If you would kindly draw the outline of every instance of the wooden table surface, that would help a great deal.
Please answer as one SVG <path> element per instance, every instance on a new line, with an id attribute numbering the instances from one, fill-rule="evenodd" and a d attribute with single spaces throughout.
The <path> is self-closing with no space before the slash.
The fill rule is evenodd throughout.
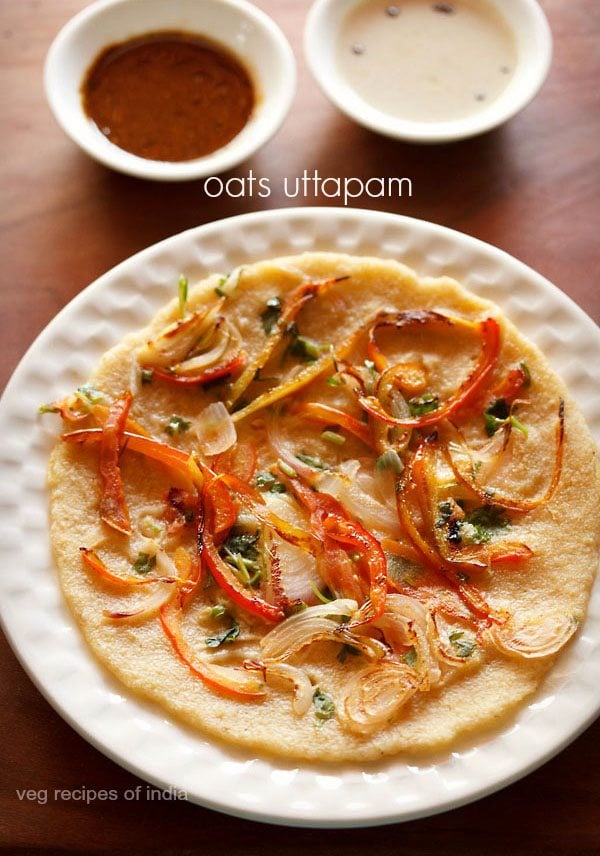
<path id="1" fill-rule="evenodd" d="M 399 200 L 358 200 L 356 204 L 402 213 L 448 225 L 501 247 L 547 276 L 597 320 L 600 316 L 598 272 L 600 173 L 600 4 L 595 0 L 542 0 L 556 39 L 551 76 L 532 105 L 505 126 L 480 138 L 446 146 L 422 147 L 385 140 L 351 123 L 324 98 L 306 69 L 301 52 L 301 32 L 308 3 L 301 0 L 261 0 L 257 3 L 276 19 L 292 43 L 299 64 L 299 87 L 294 107 L 281 131 L 262 151 L 231 174 L 243 176 L 251 166 L 257 175 L 270 176 L 275 189 L 307 168 L 329 176 L 407 175 L 413 182 L 413 195 Z M 586 854 L 600 848 L 600 726 L 597 722 L 560 755 L 523 780 L 470 806 L 402 825 L 350 831 L 289 830 L 231 818 L 182 802 L 78 802 L 50 801 L 45 805 L 17 799 L 16 789 L 133 788 L 140 782 L 87 744 L 51 708 L 33 687 L 2 637 L 0 656 L 1 773 L 0 846 L 7 852 L 144 852 L 221 854 L 355 854 L 367 848 L 375 854 Z M 89 282 L 134 252 L 184 229 L 230 215 L 294 203 L 275 192 L 269 200 L 206 198 L 200 182 L 162 186 L 113 173 L 89 160 L 57 127 L 42 96 L 42 63 L 52 38 L 69 17 L 87 4 L 80 0 L 0 0 L 3 98 L 1 149 L 2 292 L 1 389 L 31 342 L 55 314 Z M 316 198 L 305 204 L 331 204 L 331 200 Z"/>

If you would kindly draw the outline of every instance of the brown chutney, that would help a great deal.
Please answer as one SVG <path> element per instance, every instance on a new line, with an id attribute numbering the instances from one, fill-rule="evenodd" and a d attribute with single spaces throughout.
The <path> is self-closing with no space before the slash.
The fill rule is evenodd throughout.
<path id="1" fill-rule="evenodd" d="M 143 158 L 172 162 L 192 160 L 209 154 L 224 146 L 240 132 L 249 120 L 256 102 L 255 88 L 249 73 L 236 56 L 222 46 L 202 36 L 183 32 L 165 31 L 143 35 L 108 47 L 101 52 L 89 68 L 81 87 L 82 102 L 86 114 L 113 144 Z"/>

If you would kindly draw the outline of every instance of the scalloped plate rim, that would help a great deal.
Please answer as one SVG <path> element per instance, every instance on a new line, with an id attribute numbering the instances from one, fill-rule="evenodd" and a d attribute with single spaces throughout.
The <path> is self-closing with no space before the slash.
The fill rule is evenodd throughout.
<path id="1" fill-rule="evenodd" d="M 95 293 L 120 277 L 169 251 L 211 236 L 221 240 L 227 234 L 249 226 L 257 226 L 269 235 L 280 221 L 304 220 L 337 222 L 338 227 L 352 221 L 382 228 L 397 228 L 399 233 L 421 233 L 429 237 L 442 237 L 456 245 L 465 245 L 491 259 L 501 268 L 510 267 L 551 298 L 548 304 L 557 306 L 593 339 L 595 346 L 600 346 L 600 330 L 575 302 L 542 276 L 503 250 L 460 232 L 422 220 L 373 210 L 307 207 L 277 209 L 238 215 L 189 229 L 142 250 L 120 263 L 98 278 L 75 297 L 51 320 L 29 348 L 12 375 L 0 400 L 0 422 L 11 415 L 12 399 L 22 377 L 67 320 L 85 307 Z M 528 774 L 558 753 L 588 727 L 598 714 L 600 706 L 600 694 L 591 697 L 570 727 L 562 727 L 558 736 L 525 762 L 484 784 L 471 784 L 454 796 L 436 797 L 418 807 L 393 811 L 388 808 L 381 812 L 372 806 L 352 817 L 339 808 L 326 808 L 318 818 L 287 807 L 244 809 L 227 799 L 214 799 L 207 793 L 189 793 L 188 799 L 206 807 L 243 818 L 283 825 L 329 828 L 379 825 L 429 816 L 473 801 L 498 790 Z M 19 629 L 11 620 L 4 602 L 0 610 L 0 623 L 17 658 L 30 678 L 46 699 L 69 724 L 92 745 L 117 763 L 158 787 L 167 789 L 174 786 L 168 777 L 150 772 L 144 764 L 126 757 L 98 734 L 98 728 L 79 713 L 74 713 L 59 699 L 56 685 L 40 672 L 40 665 L 22 643 Z M 324 769 L 331 773 L 332 769 L 277 758 L 271 761 L 258 759 L 262 763 L 296 765 L 304 773 L 322 774 Z M 391 758 L 382 760 L 381 766 L 390 767 L 402 760 Z M 226 757 L 227 749 L 213 743 L 210 748 Z M 333 251 L 359 253 L 366 250 L 334 247 Z M 137 706 L 135 696 L 127 698 L 127 705 Z M 92 665 L 105 671 L 87 651 Z M 576 670 L 566 683 L 578 680 Z M 233 754 L 244 754 L 251 760 L 252 754 L 233 750 Z M 522 710 L 529 710 L 539 694 Z M 290 246 L 289 254 L 303 251 Z M 71 625 L 79 632 L 74 620 L 69 614 Z M 204 735 L 198 735 L 200 742 L 207 743 Z M 317 796 L 325 795 L 313 785 Z M 176 731 L 184 727 L 171 723 Z M 1 544 L 0 556 L 7 550 Z M 142 712 L 149 706 L 141 702 Z M 482 746 L 476 746 L 475 751 L 482 751 Z M 316 233 L 316 245 L 321 240 Z M 260 257 L 251 254 L 252 261 Z"/>

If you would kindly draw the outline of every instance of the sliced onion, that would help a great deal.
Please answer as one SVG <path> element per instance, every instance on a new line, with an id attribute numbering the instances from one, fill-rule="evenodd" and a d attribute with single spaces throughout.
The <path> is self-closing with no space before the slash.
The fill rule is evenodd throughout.
<path id="1" fill-rule="evenodd" d="M 407 665 L 395 663 L 381 663 L 368 666 L 357 675 L 344 701 L 342 713 L 342 723 L 350 730 L 359 734 L 368 734 L 391 719 L 395 715 L 417 690 L 420 680 L 416 672 Z"/>
<path id="2" fill-rule="evenodd" d="M 204 306 L 183 319 L 179 319 L 165 327 L 157 337 L 138 349 L 136 357 L 139 364 L 152 366 L 167 367 L 184 360 L 198 341 L 200 337 L 214 321 L 223 301 L 219 300 L 208 310 Z"/>
<path id="3" fill-rule="evenodd" d="M 298 447 L 284 436 L 281 430 L 281 421 L 272 415 L 267 422 L 267 434 L 268 440 L 277 458 L 292 468 L 295 472 L 304 477 L 310 483 L 315 475 L 315 470 L 296 457 L 294 450 Z"/>
<path id="4" fill-rule="evenodd" d="M 133 610 L 117 611 L 104 610 L 103 615 L 110 620 L 119 621 L 130 621 L 141 622 L 156 616 L 160 608 L 169 602 L 177 589 L 177 584 L 182 578 L 177 566 L 164 550 L 160 549 L 157 543 L 151 539 L 144 539 L 142 547 L 144 552 L 151 556 L 156 556 L 156 568 L 160 575 L 161 579 L 151 597 L 147 599 L 143 606 Z"/>
<path id="5" fill-rule="evenodd" d="M 348 617 L 352 617 L 358 608 L 357 602 L 350 599 L 339 599 L 327 604 L 312 606 L 286 619 L 264 636 L 260 643 L 266 657 L 273 658 L 288 656 L 291 649 L 297 650 L 298 645 L 310 644 L 324 634 L 332 634 Z"/>
<path id="6" fill-rule="evenodd" d="M 200 414 L 195 421 L 194 429 L 200 445 L 201 452 L 205 455 L 212 455 L 221 453 L 232 447 L 237 441 L 236 430 L 230 415 L 222 401 L 210 403 Z"/>
<path id="7" fill-rule="evenodd" d="M 103 615 L 112 621 L 122 621 L 140 623 L 156 616 L 161 607 L 169 602 L 176 590 L 176 585 L 175 580 L 166 580 L 158 584 L 156 590 L 151 597 L 148 598 L 142 607 L 132 610 L 117 611 L 103 610 Z"/>
<path id="8" fill-rule="evenodd" d="M 261 642 L 265 656 L 270 660 L 285 660 L 307 647 L 318 642 L 331 641 L 351 646 L 370 660 L 379 660 L 391 653 L 389 647 L 378 639 L 365 634 L 352 632 L 346 626 L 346 619 L 356 611 L 357 607 L 356 601 L 341 599 L 326 605 L 309 607 L 302 612 L 284 621 L 268 634 Z M 353 609 L 347 613 L 330 613 L 330 606 L 336 604 L 352 605 Z"/>
<path id="9" fill-rule="evenodd" d="M 336 472 L 328 472 L 321 474 L 314 480 L 314 484 L 320 492 L 326 493 L 338 500 L 351 515 L 376 535 L 394 538 L 398 538 L 401 532 L 395 504 L 393 479 L 386 479 L 386 473 L 375 473 L 371 458 L 368 465 L 364 466 L 359 460 L 348 460 L 343 462 Z"/>
<path id="10" fill-rule="evenodd" d="M 228 347 L 231 337 L 230 332 L 222 327 L 216 332 L 215 341 L 212 347 L 206 351 L 176 364 L 172 368 L 175 373 L 179 375 L 193 375 L 199 372 L 199 371 L 212 365 L 222 357 Z"/>
<path id="11" fill-rule="evenodd" d="M 287 598 L 291 601 L 301 600 L 307 603 L 315 602 L 315 595 L 311 583 L 317 587 L 322 586 L 322 581 L 318 571 L 316 560 L 312 554 L 302 547 L 289 543 L 273 532 L 272 536 L 275 549 L 280 561 L 280 581 Z M 294 499 L 288 495 L 265 493 L 265 500 L 270 511 L 286 522 L 299 528 L 307 526 L 306 517 L 302 513 Z"/>
<path id="12" fill-rule="evenodd" d="M 565 645 L 575 632 L 578 625 L 575 618 L 558 613 L 552 614 L 545 613 L 531 618 L 519 617 L 513 617 L 503 625 L 494 626 L 487 631 L 487 636 L 498 650 L 510 656 L 520 658 L 542 658 L 555 654 Z"/>
<path id="13" fill-rule="evenodd" d="M 436 655 L 433 634 L 427 607 L 415 599 L 401 594 L 389 594 L 386 600 L 386 608 L 384 614 L 375 624 L 383 631 L 386 640 L 396 652 L 407 646 L 414 646 L 417 659 L 415 668 L 418 675 L 421 690 L 428 690 L 439 683 L 441 679 L 441 670 Z"/>
<path id="14" fill-rule="evenodd" d="M 317 588 L 323 585 L 317 567 L 317 563 L 314 557 L 303 548 L 289 543 L 277 537 L 276 542 L 276 548 L 280 560 L 281 574 L 281 583 L 286 595 L 290 601 L 300 600 L 307 603 L 315 600 L 315 596 L 311 581 Z"/>
<path id="15" fill-rule="evenodd" d="M 294 695 L 292 705 L 294 711 L 299 717 L 308 711 L 312 703 L 314 688 L 306 673 L 302 669 L 283 663 L 267 663 L 264 668 L 265 680 L 268 686 L 276 688 L 283 686 L 287 688 L 291 685 Z"/>

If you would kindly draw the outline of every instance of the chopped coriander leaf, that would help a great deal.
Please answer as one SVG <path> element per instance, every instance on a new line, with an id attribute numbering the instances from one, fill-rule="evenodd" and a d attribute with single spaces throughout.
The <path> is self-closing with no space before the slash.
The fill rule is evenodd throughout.
<path id="1" fill-rule="evenodd" d="M 347 660 L 348 656 L 357 656 L 361 653 L 357 649 L 352 646 L 348 644 L 344 643 L 341 648 L 337 656 L 337 660 L 341 663 L 343 663 Z"/>
<path id="2" fill-rule="evenodd" d="M 454 506 L 452 500 L 449 499 L 438 502 L 438 512 L 440 516 L 436 522 L 436 526 L 442 525 L 451 518 L 454 510 Z"/>
<path id="3" fill-rule="evenodd" d="M 186 276 L 180 275 L 178 282 L 178 290 L 179 312 L 182 319 L 185 315 L 188 297 L 188 280 Z"/>
<path id="4" fill-rule="evenodd" d="M 393 449 L 389 449 L 377 458 L 375 465 L 377 471 L 389 470 L 397 474 L 401 473 L 404 467 L 401 459 L 397 452 Z"/>
<path id="5" fill-rule="evenodd" d="M 321 433 L 321 438 L 330 443 L 336 445 L 341 446 L 346 442 L 346 438 L 341 434 L 335 431 L 330 430 L 326 430 Z"/>
<path id="6" fill-rule="evenodd" d="M 439 405 L 439 396 L 430 393 L 426 393 L 419 397 L 410 398 L 407 402 L 411 415 L 416 416 L 424 415 L 438 409 Z"/>
<path id="7" fill-rule="evenodd" d="M 474 509 L 466 514 L 461 520 L 451 516 L 444 521 L 441 517 L 437 524 L 449 523 L 447 539 L 450 543 L 456 544 L 479 545 L 487 543 L 492 539 L 495 530 L 509 526 L 509 520 L 504 516 L 505 512 L 499 508 L 491 505 L 487 505 Z M 438 510 L 447 503 L 451 504 L 452 500 L 448 500 L 438 505 Z"/>
<path id="8" fill-rule="evenodd" d="M 475 642 L 469 637 L 465 637 L 464 631 L 458 630 L 450 631 L 448 638 L 453 647 L 459 656 L 464 658 L 472 656 L 476 648 Z"/>
<path id="9" fill-rule="evenodd" d="M 318 720 L 326 721 L 332 718 L 335 714 L 335 705 L 331 696 L 317 687 L 313 695 L 313 703 L 315 710 L 315 715 Z"/>
<path id="10" fill-rule="evenodd" d="M 239 625 L 234 621 L 231 627 L 220 632 L 212 636 L 205 638 L 205 643 L 207 647 L 218 647 L 222 644 L 231 643 L 239 637 L 240 633 Z"/>
<path id="11" fill-rule="evenodd" d="M 489 505 L 485 505 L 474 509 L 467 514 L 466 520 L 474 525 L 489 528 L 505 528 L 510 525 L 510 520 L 506 516 L 505 510 L 497 506 Z"/>
<path id="12" fill-rule="evenodd" d="M 511 412 L 507 403 L 503 397 L 495 400 L 488 406 L 484 412 L 484 419 L 485 429 L 488 436 L 493 436 L 498 429 L 509 423 L 527 437 L 528 429 Z"/>
<path id="13" fill-rule="evenodd" d="M 470 545 L 479 545 L 487 543 L 491 540 L 492 535 L 485 527 L 475 526 L 466 520 L 458 522 L 459 543 Z"/>
<path id="14" fill-rule="evenodd" d="M 235 533 L 229 536 L 224 545 L 232 554 L 239 554 L 244 558 L 254 560 L 258 559 L 258 552 L 256 545 L 259 539 L 259 532 L 253 533 L 244 532 L 240 533 Z"/>
<path id="15" fill-rule="evenodd" d="M 280 297 L 273 297 L 267 300 L 265 309 L 261 314 L 261 321 L 265 334 L 269 335 L 277 323 L 281 313 L 282 304 Z"/>
<path id="16" fill-rule="evenodd" d="M 411 646 L 404 654 L 401 659 L 411 668 L 416 666 L 418 658 L 416 650 L 414 646 Z"/>
<path id="17" fill-rule="evenodd" d="M 244 532 L 233 533 L 221 546 L 223 557 L 233 570 L 240 581 L 246 586 L 250 587 L 258 583 L 261 577 L 260 555 L 256 545 L 260 537 L 259 532 L 254 533 Z"/>
<path id="18" fill-rule="evenodd" d="M 145 552 L 140 552 L 135 560 L 132 564 L 132 568 L 136 573 L 144 575 L 149 573 L 156 565 L 156 555 L 151 555 Z"/>
<path id="19" fill-rule="evenodd" d="M 142 368 L 140 373 L 140 377 L 142 385 L 146 385 L 151 383 L 153 379 L 154 375 L 154 369 Z"/>
<path id="20" fill-rule="evenodd" d="M 104 394 L 89 384 L 85 384 L 77 389 L 77 393 L 91 404 L 101 403 L 105 398 Z"/>
<path id="21" fill-rule="evenodd" d="M 220 297 L 226 297 L 226 294 L 222 287 L 226 284 L 228 277 L 226 276 L 221 276 L 219 280 L 217 285 L 214 289 L 215 293 Z"/>
<path id="22" fill-rule="evenodd" d="M 528 436 L 528 428 L 522 423 L 513 415 L 510 416 L 510 421 L 513 427 L 521 432 L 524 436 Z"/>
<path id="23" fill-rule="evenodd" d="M 295 356 L 299 357 L 305 362 L 313 362 L 319 359 L 323 351 L 327 349 L 327 346 L 323 346 L 311 339 L 298 334 L 290 348 L 290 353 Z"/>
<path id="24" fill-rule="evenodd" d="M 256 483 L 257 487 L 266 489 L 273 493 L 286 493 L 286 486 L 281 482 L 270 472 L 260 472 L 256 478 Z"/>
<path id="25" fill-rule="evenodd" d="M 342 385 L 343 383 L 342 379 L 336 376 L 337 375 L 331 375 L 333 376 L 328 377 L 326 381 L 327 384 L 332 387 L 338 387 Z"/>
<path id="26" fill-rule="evenodd" d="M 504 398 L 499 398 L 490 403 L 484 412 L 484 419 L 486 432 L 489 436 L 493 436 L 499 428 L 506 424 L 510 414 L 508 406 Z"/>
<path id="27" fill-rule="evenodd" d="M 257 487 L 262 488 L 269 488 L 276 482 L 276 477 L 272 473 L 268 472 L 262 472 L 257 475 L 256 479 L 256 483 Z"/>
<path id="28" fill-rule="evenodd" d="M 166 433 L 172 436 L 176 434 L 183 433 L 187 431 L 190 428 L 191 422 L 183 419 L 183 418 L 176 415 L 173 415 L 165 427 Z"/>
<path id="29" fill-rule="evenodd" d="M 318 469 L 327 469 L 326 465 L 322 461 L 303 452 L 295 454 L 295 457 L 303 463 L 313 468 Z"/>

